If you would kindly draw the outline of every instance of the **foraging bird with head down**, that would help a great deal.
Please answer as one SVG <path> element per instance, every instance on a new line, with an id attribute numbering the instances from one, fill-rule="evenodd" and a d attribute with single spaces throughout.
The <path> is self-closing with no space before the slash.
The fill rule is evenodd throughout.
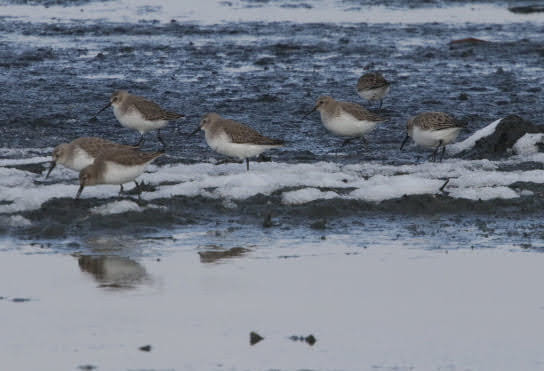
<path id="1" fill-rule="evenodd" d="M 443 112 L 423 112 L 409 119 L 406 127 L 407 133 L 401 145 L 401 151 L 410 136 L 416 144 L 426 148 L 434 148 L 432 155 L 433 161 L 436 161 L 436 156 L 440 147 L 442 147 L 440 162 L 443 160 L 446 145 L 454 141 L 465 126 L 465 124 L 457 120 L 450 115 Z"/>
<path id="2" fill-rule="evenodd" d="M 370 72 L 362 75 L 359 79 L 356 88 L 359 95 L 363 98 L 370 101 L 377 101 L 381 102 L 378 109 L 381 109 L 384 97 L 389 93 L 390 89 L 390 83 L 385 79 L 381 73 L 377 72 Z"/>
<path id="3" fill-rule="evenodd" d="M 137 147 L 123 145 L 104 139 L 96 137 L 84 137 L 73 140 L 71 143 L 62 143 L 56 146 L 52 153 L 52 161 L 46 176 L 47 179 L 57 164 L 60 164 L 78 172 L 87 166 L 92 164 L 97 156 L 103 151 L 108 149 L 117 148 L 133 149 Z"/>
<path id="4" fill-rule="evenodd" d="M 134 180 L 145 171 L 147 165 L 157 158 L 164 154 L 164 152 L 144 152 L 134 149 L 124 149 L 114 148 L 100 153 L 92 164 L 81 170 L 79 175 L 80 187 L 75 198 L 78 199 L 86 186 L 105 184 L 121 185 L 121 192 L 123 184 L 134 181 L 139 196 L 141 192 L 139 184 Z"/>

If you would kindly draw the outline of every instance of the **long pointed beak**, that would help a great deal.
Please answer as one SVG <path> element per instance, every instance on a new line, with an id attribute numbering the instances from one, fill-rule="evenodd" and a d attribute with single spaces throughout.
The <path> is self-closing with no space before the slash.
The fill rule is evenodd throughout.
<path id="1" fill-rule="evenodd" d="M 75 199 L 78 200 L 85 186 L 83 184 L 81 185 L 80 185 L 79 189 L 76 195 Z"/>
<path id="2" fill-rule="evenodd" d="M 112 104 L 111 100 L 108 104 L 99 111 L 96 113 L 94 117 L 95 117 L 102 112 L 112 105 Z"/>
<path id="3" fill-rule="evenodd" d="M 52 161 L 48 171 L 45 178 L 47 179 L 52 171 L 55 167 L 56 166 L 56 162 L 54 161 Z"/>
<path id="4" fill-rule="evenodd" d="M 201 127 L 199 125 L 195 130 L 188 135 L 188 137 L 190 137 L 197 133 L 200 129 L 201 131 Z"/>
<path id="5" fill-rule="evenodd" d="M 317 107 L 316 105 L 312 110 L 303 116 L 302 119 L 304 119 L 308 116 L 315 111 L 316 111 Z"/>
<path id="6" fill-rule="evenodd" d="M 408 140 L 409 139 L 409 135 L 406 135 L 406 136 L 403 141 L 400 147 L 400 149 L 401 151 Z"/>

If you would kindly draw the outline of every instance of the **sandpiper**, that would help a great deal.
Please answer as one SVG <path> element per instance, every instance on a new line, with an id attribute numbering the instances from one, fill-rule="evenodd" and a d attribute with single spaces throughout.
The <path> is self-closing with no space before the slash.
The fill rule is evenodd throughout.
<path id="1" fill-rule="evenodd" d="M 89 186 L 101 184 L 111 184 L 122 185 L 128 182 L 134 181 L 139 196 L 141 192 L 138 183 L 134 180 L 143 173 L 148 164 L 158 157 L 164 154 L 164 151 L 156 152 L 143 152 L 135 149 L 113 148 L 104 151 L 100 153 L 92 164 L 82 169 L 79 175 L 80 186 L 75 199 L 79 198 L 85 186 Z"/>
<path id="2" fill-rule="evenodd" d="M 47 178 L 58 163 L 59 164 L 78 172 L 87 166 L 92 164 L 99 153 L 106 149 L 117 148 L 135 148 L 137 147 L 127 146 L 112 142 L 108 140 L 96 137 L 81 137 L 69 143 L 63 143 L 56 146 L 52 153 L 52 161 L 46 177 Z"/>
<path id="3" fill-rule="evenodd" d="M 402 143 L 400 149 L 402 149 L 410 136 L 416 144 L 428 148 L 434 148 L 432 155 L 433 161 L 436 161 L 436 155 L 439 148 L 442 147 L 442 153 L 440 159 L 442 161 L 445 150 L 445 146 L 455 140 L 465 125 L 446 113 L 442 112 L 423 112 L 409 119 L 407 123 L 407 134 Z"/>
<path id="4" fill-rule="evenodd" d="M 141 136 L 137 146 L 141 145 L 144 141 L 144 134 L 149 131 L 158 129 L 157 138 L 163 146 L 165 145 L 160 135 L 160 129 L 166 126 L 169 121 L 184 117 L 184 115 L 162 109 L 159 105 L 142 97 L 131 94 L 124 90 L 118 90 L 113 93 L 110 98 L 110 102 L 95 115 L 96 116 L 110 106 L 113 106 L 114 115 L 122 126 L 137 130 Z"/>
<path id="5" fill-rule="evenodd" d="M 377 123 L 385 121 L 383 118 L 354 103 L 338 101 L 329 96 L 320 96 L 315 106 L 304 118 L 316 110 L 320 112 L 323 125 L 334 135 L 351 138 L 344 140 L 343 145 L 356 138 L 360 138 L 366 143 L 364 135 L 375 129 Z"/>
<path id="6" fill-rule="evenodd" d="M 256 156 L 269 149 L 279 147 L 285 144 L 283 140 L 272 139 L 262 135 L 255 130 L 247 126 L 230 119 L 226 119 L 215 113 L 209 113 L 204 115 L 199 125 L 189 136 L 192 136 L 200 130 L 204 131 L 207 144 L 215 151 L 226 156 L 237 158 L 241 160 L 246 160 L 246 167 L 249 172 L 249 158 Z"/>
<path id="7" fill-rule="evenodd" d="M 379 109 L 381 109 L 384 97 L 389 93 L 390 89 L 390 83 L 378 72 L 371 72 L 362 75 L 359 79 L 357 85 L 357 91 L 360 96 L 365 99 L 371 101 L 380 101 Z"/>

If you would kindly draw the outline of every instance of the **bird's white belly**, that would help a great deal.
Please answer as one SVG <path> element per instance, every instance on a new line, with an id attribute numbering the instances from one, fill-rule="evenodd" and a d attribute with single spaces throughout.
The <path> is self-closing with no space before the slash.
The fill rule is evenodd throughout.
<path id="1" fill-rule="evenodd" d="M 363 98 L 367 100 L 380 100 L 388 94 L 390 89 L 390 86 L 386 86 L 377 88 L 373 89 L 363 90 L 358 91 L 358 94 Z"/>
<path id="2" fill-rule="evenodd" d="M 213 136 L 206 134 L 206 141 L 213 150 L 224 155 L 241 159 L 257 156 L 268 149 L 279 147 L 279 145 L 259 145 L 255 144 L 233 143 L 227 135 L 223 133 L 223 134 Z"/>
<path id="3" fill-rule="evenodd" d="M 90 165 L 94 162 L 95 158 L 89 154 L 84 150 L 80 148 L 76 148 L 71 157 L 61 164 L 75 171 L 79 171 L 86 167 Z"/>
<path id="4" fill-rule="evenodd" d="M 106 161 L 105 172 L 103 178 L 103 183 L 106 184 L 118 184 L 118 185 L 133 181 L 136 178 L 143 173 L 147 164 L 126 166 L 110 161 Z"/>
<path id="5" fill-rule="evenodd" d="M 412 133 L 412 137 L 415 143 L 419 145 L 424 147 L 433 148 L 437 146 L 441 140 L 443 145 L 446 145 L 456 139 L 461 129 L 462 128 L 457 127 L 439 130 L 423 130 L 418 127 L 414 127 Z"/>
<path id="6" fill-rule="evenodd" d="M 151 121 L 147 120 L 136 110 L 130 110 L 126 112 L 121 112 L 116 106 L 113 109 L 115 116 L 122 126 L 129 128 L 134 129 L 143 134 L 149 131 L 158 129 L 162 128 L 167 125 L 168 121 L 164 120 L 159 120 Z"/>
<path id="7" fill-rule="evenodd" d="M 343 113 L 339 116 L 331 116 L 321 113 L 321 118 L 324 126 L 331 132 L 336 135 L 341 136 L 356 137 L 364 135 L 375 129 L 377 122 L 362 120 L 358 120 L 349 114 Z"/>

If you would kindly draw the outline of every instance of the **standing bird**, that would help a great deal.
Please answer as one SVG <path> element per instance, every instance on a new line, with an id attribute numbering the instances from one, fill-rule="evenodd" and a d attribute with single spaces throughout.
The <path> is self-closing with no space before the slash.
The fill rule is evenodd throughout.
<path id="1" fill-rule="evenodd" d="M 169 121 L 184 117 L 184 115 L 168 111 L 163 109 L 157 104 L 142 97 L 130 94 L 124 90 L 118 90 L 113 93 L 110 98 L 110 102 L 95 115 L 96 116 L 110 106 L 113 106 L 114 115 L 122 126 L 136 130 L 141 134 L 140 139 L 136 146 L 140 146 L 144 141 L 144 134 L 149 131 L 158 129 L 157 138 L 164 147 L 165 145 L 160 135 L 160 129 L 166 126 Z"/>
<path id="2" fill-rule="evenodd" d="M 320 112 L 323 125 L 334 135 L 345 137 L 352 137 L 345 140 L 342 145 L 345 145 L 355 138 L 360 138 L 366 143 L 364 135 L 375 129 L 377 123 L 385 121 L 383 118 L 354 103 L 338 101 L 329 96 L 320 96 L 315 106 L 304 118 L 316 110 Z"/>
<path id="3" fill-rule="evenodd" d="M 133 149 L 127 149 L 113 148 L 100 153 L 92 164 L 82 169 L 79 175 L 80 186 L 75 199 L 79 198 L 85 186 L 89 186 L 101 184 L 109 184 L 122 185 L 128 182 L 134 181 L 139 197 L 141 192 L 138 183 L 134 180 L 143 173 L 147 165 L 160 156 L 165 152 L 144 152 Z"/>
<path id="4" fill-rule="evenodd" d="M 247 126 L 230 119 L 226 119 L 215 113 L 209 113 L 204 115 L 199 125 L 189 136 L 192 136 L 200 130 L 204 131 L 207 144 L 215 151 L 226 156 L 237 158 L 241 160 L 246 160 L 246 167 L 249 172 L 249 158 L 256 156 L 269 149 L 280 147 L 284 144 L 283 140 L 272 139 L 262 135 L 255 130 Z"/>
<path id="5" fill-rule="evenodd" d="M 390 89 L 390 83 L 378 72 L 370 72 L 362 75 L 359 79 L 357 85 L 357 91 L 360 96 L 365 99 L 371 101 L 380 101 L 379 109 L 381 109 L 384 97 L 389 93 Z"/>
<path id="6" fill-rule="evenodd" d="M 401 151 L 410 136 L 418 145 L 428 148 L 434 148 L 432 155 L 433 161 L 436 161 L 436 156 L 439 148 L 442 147 L 442 151 L 440 161 L 444 158 L 445 146 L 455 140 L 465 125 L 457 120 L 453 117 L 443 112 L 423 112 L 409 119 L 407 123 L 407 134 L 401 145 Z"/>
<path id="7" fill-rule="evenodd" d="M 56 146 L 52 153 L 52 161 L 46 177 L 48 177 L 57 164 L 60 164 L 78 172 L 87 166 L 93 163 L 98 154 L 106 149 L 117 148 L 133 149 L 137 147 L 128 146 L 112 142 L 108 140 L 96 137 L 84 137 L 73 140 L 71 143 L 63 143 Z"/>

